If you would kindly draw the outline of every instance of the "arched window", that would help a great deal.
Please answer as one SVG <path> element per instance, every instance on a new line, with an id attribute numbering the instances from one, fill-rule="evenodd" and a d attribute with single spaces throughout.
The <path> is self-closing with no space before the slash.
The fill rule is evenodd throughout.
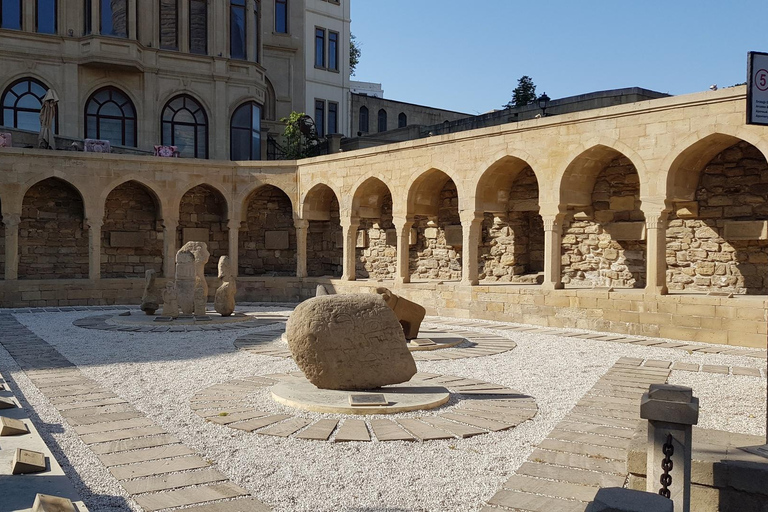
<path id="1" fill-rule="evenodd" d="M 112 87 L 105 87 L 95 92 L 86 103 L 85 120 L 85 138 L 109 140 L 111 144 L 125 146 L 136 147 L 137 131 L 136 109 L 130 99 L 119 89 Z"/>
<path id="2" fill-rule="evenodd" d="M 170 100 L 163 109 L 162 118 L 162 145 L 177 146 L 180 156 L 192 158 L 208 158 L 208 120 L 204 108 L 193 98 L 187 95 L 180 95 Z"/>
<path id="3" fill-rule="evenodd" d="M 38 132 L 40 128 L 39 114 L 47 88 L 42 82 L 31 78 L 25 78 L 12 83 L 4 92 L 1 100 L 3 125 L 10 127 Z M 54 120 L 53 126 L 55 131 L 58 123 Z"/>
<path id="4" fill-rule="evenodd" d="M 361 106 L 359 113 L 359 131 L 365 133 L 369 133 L 369 109 L 365 106 Z"/>
<path id="5" fill-rule="evenodd" d="M 384 109 L 380 109 L 378 113 L 378 132 L 382 132 L 387 131 L 387 113 Z"/>
<path id="6" fill-rule="evenodd" d="M 404 113 L 400 113 L 398 117 L 398 128 L 402 128 L 407 126 L 407 115 Z"/>
<path id="7" fill-rule="evenodd" d="M 260 105 L 252 101 L 238 107 L 232 115 L 230 127 L 230 136 L 231 146 L 230 155 L 231 160 L 261 160 L 261 115 L 262 109 Z"/>

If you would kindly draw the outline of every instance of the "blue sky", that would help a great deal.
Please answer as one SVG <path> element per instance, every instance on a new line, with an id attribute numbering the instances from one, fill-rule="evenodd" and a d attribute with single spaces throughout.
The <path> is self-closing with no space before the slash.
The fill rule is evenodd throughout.
<path id="1" fill-rule="evenodd" d="M 574 0 L 525 3 L 513 0 L 352 0 L 352 32 L 361 44 L 362 56 L 354 80 L 382 82 L 386 98 L 477 114 L 496 108 L 508 101 L 520 75 L 531 75 L 539 93 L 546 92 L 552 99 L 601 90 L 637 86 L 677 95 L 706 90 L 712 83 L 723 87 L 746 81 L 746 51 L 768 51 L 768 1 L 650 0 L 643 2 Z"/>

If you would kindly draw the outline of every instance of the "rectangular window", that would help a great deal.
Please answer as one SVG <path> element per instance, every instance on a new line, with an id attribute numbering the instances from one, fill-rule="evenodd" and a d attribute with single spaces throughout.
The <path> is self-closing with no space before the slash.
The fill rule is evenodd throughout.
<path id="1" fill-rule="evenodd" d="M 324 125 L 325 103 L 323 100 L 315 100 L 315 124 L 318 137 L 324 137 L 325 135 Z"/>
<path id="2" fill-rule="evenodd" d="M 179 50 L 178 39 L 178 0 L 160 0 L 160 49 Z"/>
<path id="3" fill-rule="evenodd" d="M 334 134 L 339 133 L 338 128 L 338 103 L 332 102 L 328 102 L 328 134 Z"/>
<path id="4" fill-rule="evenodd" d="M 38 33 L 53 34 L 57 33 L 57 4 L 56 0 L 36 0 L 36 30 Z"/>
<path id="5" fill-rule="evenodd" d="M 325 30 L 321 28 L 316 28 L 315 47 L 315 67 L 325 68 Z"/>
<path id="6" fill-rule="evenodd" d="M 274 29 L 276 33 L 287 34 L 288 32 L 288 9 L 287 0 L 275 0 L 275 29 Z"/>
<path id="7" fill-rule="evenodd" d="M 246 59 L 246 27 L 245 4 L 245 0 L 230 0 L 230 57 L 234 59 Z"/>
<path id="8" fill-rule="evenodd" d="M 91 0 L 84 0 L 84 35 L 89 35 L 92 31 L 92 9 Z"/>
<path id="9" fill-rule="evenodd" d="M 338 62 L 338 48 L 339 34 L 336 32 L 329 31 L 328 38 L 328 69 L 332 71 L 339 71 Z"/>
<path id="10" fill-rule="evenodd" d="M 22 9 L 21 0 L 1 0 L 0 7 L 0 28 L 19 30 L 21 30 L 22 22 Z"/>
<path id="11" fill-rule="evenodd" d="M 127 0 L 101 0 L 100 8 L 101 14 L 100 20 L 101 26 L 101 35 L 125 38 L 128 38 L 128 17 Z"/>
<path id="12" fill-rule="evenodd" d="M 208 37 L 207 30 L 208 1 L 204 0 L 190 0 L 189 9 L 189 24 L 190 52 L 197 54 L 207 54 L 207 42 Z"/>

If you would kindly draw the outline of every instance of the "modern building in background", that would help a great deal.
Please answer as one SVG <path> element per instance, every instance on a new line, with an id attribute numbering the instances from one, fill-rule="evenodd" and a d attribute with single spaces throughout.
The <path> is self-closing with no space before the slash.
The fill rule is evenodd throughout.
<path id="1" fill-rule="evenodd" d="M 42 0 L 4 0 L 0 5 L 0 67 L 0 101 L 3 127 L 34 131 L 39 129 L 38 113 L 45 92 L 52 88 L 60 99 L 53 130 L 62 137 L 105 139 L 114 145 L 150 152 L 155 145 L 176 145 L 182 157 L 243 160 L 261 159 L 265 132 L 282 133 L 280 118 L 300 110 L 316 118 L 318 133 L 349 133 L 349 78 L 350 0 Z"/>

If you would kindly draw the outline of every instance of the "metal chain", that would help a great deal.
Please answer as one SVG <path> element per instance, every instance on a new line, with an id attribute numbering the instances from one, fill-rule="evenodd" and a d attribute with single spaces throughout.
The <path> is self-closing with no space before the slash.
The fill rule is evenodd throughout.
<path id="1" fill-rule="evenodd" d="M 660 477 L 660 483 L 662 487 L 659 491 L 659 495 L 670 498 L 671 494 L 668 488 L 672 483 L 672 479 L 670 472 L 673 468 L 673 462 L 671 458 L 674 453 L 673 438 L 669 433 L 666 442 L 662 447 L 662 451 L 665 456 L 661 463 L 661 467 L 664 473 Z"/>

